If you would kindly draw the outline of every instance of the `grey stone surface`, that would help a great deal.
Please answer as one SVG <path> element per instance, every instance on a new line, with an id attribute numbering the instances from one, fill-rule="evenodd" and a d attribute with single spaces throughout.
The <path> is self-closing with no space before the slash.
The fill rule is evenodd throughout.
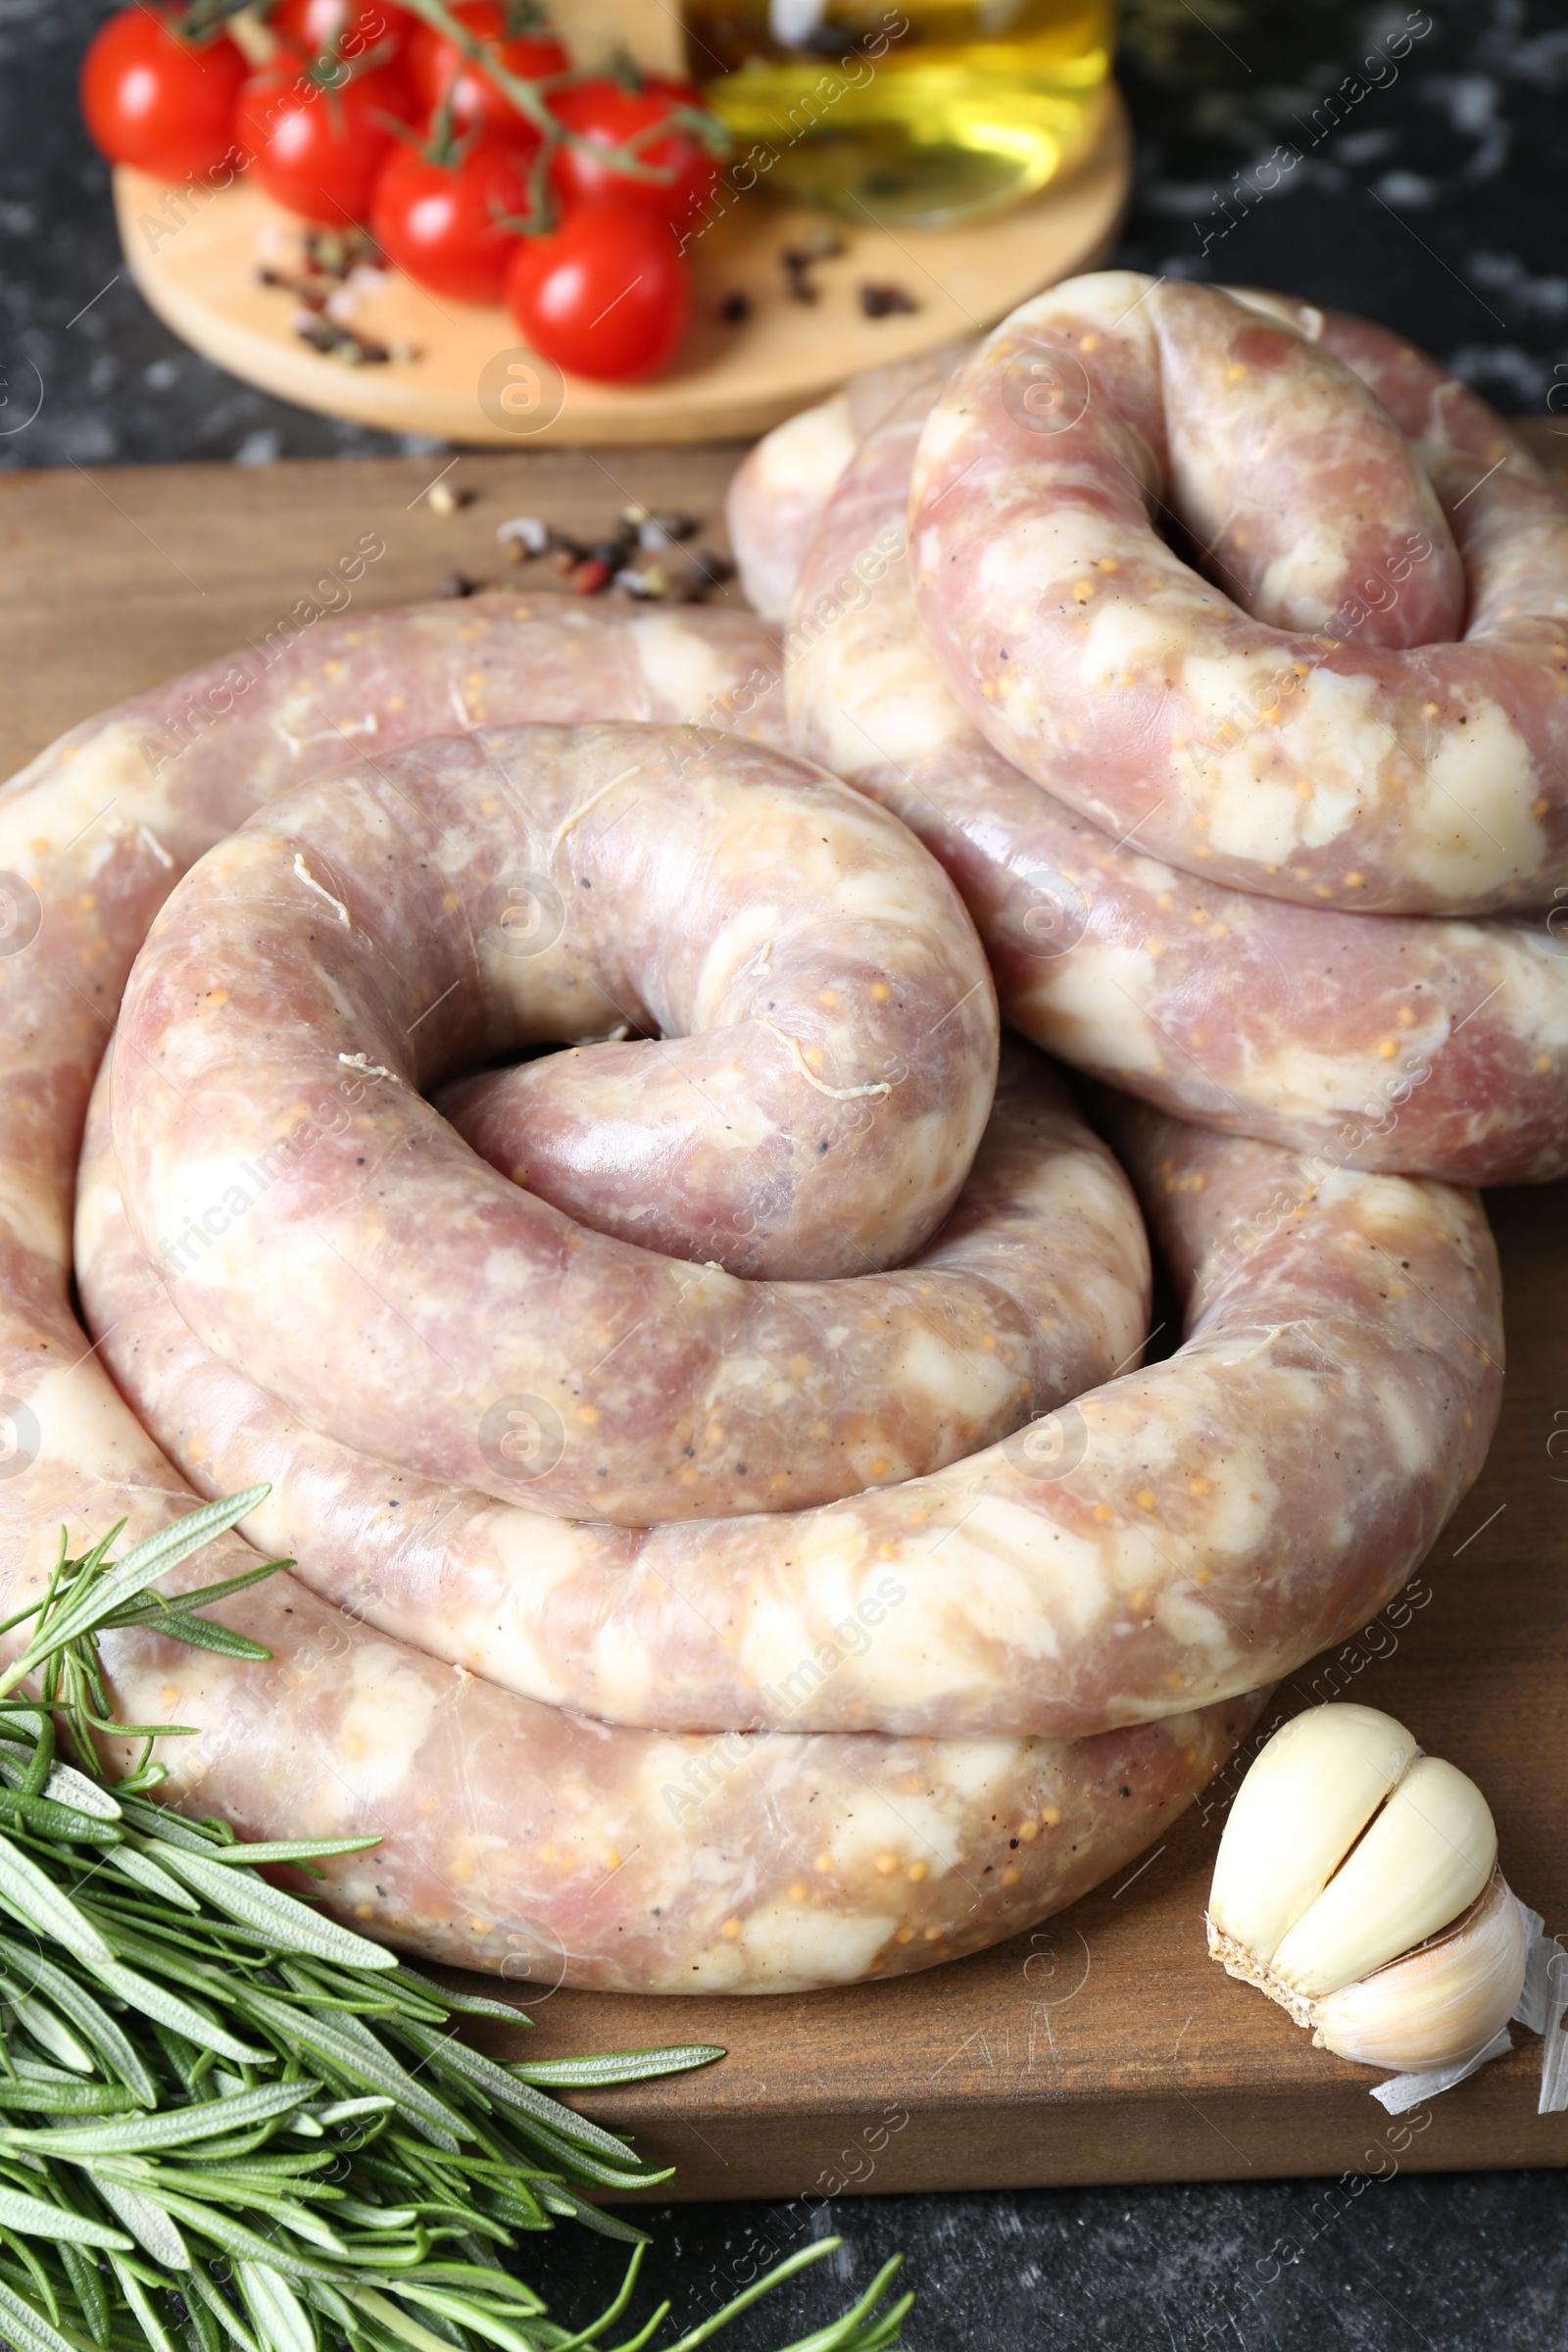
<path id="1" fill-rule="evenodd" d="M 1568 2184 L 1561 2174 L 1539 2172 L 1466 2177 L 1410 2176 L 1354 2183 L 1299 2181 L 844 2199 L 809 2215 L 789 2206 L 676 2207 L 645 2217 L 654 2236 L 640 2312 L 669 2293 L 677 2322 L 691 2326 L 776 2256 L 815 2235 L 841 2234 L 842 2248 L 716 2339 L 743 2352 L 789 2344 L 853 2302 L 890 2254 L 903 2250 L 918 2299 L 905 2337 L 913 2352 L 1557 2352 L 1568 2342 Z M 607 2297 L 619 2267 L 610 2248 L 583 2251 L 560 2238 L 528 2249 L 528 2269 L 561 2316 L 580 2321 Z"/>

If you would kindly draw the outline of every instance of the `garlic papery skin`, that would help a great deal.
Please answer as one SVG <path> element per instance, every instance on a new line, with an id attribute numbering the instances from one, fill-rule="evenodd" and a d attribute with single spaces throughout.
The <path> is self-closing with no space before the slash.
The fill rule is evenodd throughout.
<path id="1" fill-rule="evenodd" d="M 1257 1963 L 1270 1963 L 1284 1938 L 1321 1893 L 1366 1826 L 1414 1764 L 1418 1749 L 1410 1733 L 1387 1714 L 1350 1703 L 1311 1708 L 1282 1728 L 1258 1755 L 1234 1798 L 1217 1859 L 1207 1911 L 1212 1930 Z M 1393 1948 L 1402 1950 L 1419 1937 L 1411 1936 Z"/>
<path id="2" fill-rule="evenodd" d="M 1455 1767 L 1438 1758 L 1418 1757 L 1327 1886 L 1297 1921 L 1272 1954 L 1270 1970 L 1291 1991 L 1316 1999 L 1363 1978 L 1433 1936 L 1476 1901 L 1496 1866 L 1497 1841 L 1493 1818 L 1479 1788 Z"/>
<path id="3" fill-rule="evenodd" d="M 1315 2044 L 1358 2063 L 1418 2072 L 1462 2063 L 1483 2051 L 1511 2018 L 1524 1986 L 1529 1941 L 1523 1910 L 1497 1871 L 1478 1901 L 1448 1934 L 1309 2005 Z"/>
<path id="4" fill-rule="evenodd" d="M 1209 1951 L 1233 1977 L 1256 1986 L 1336 2054 L 1362 2063 L 1420 2073 L 1465 2064 L 1488 2048 L 1514 2011 L 1524 1984 L 1529 1939 L 1523 1913 L 1497 1871 L 1495 1827 L 1482 1791 L 1452 1764 L 1421 1755 L 1411 1735 L 1392 1719 L 1369 1709 L 1327 1704 L 1294 1719 L 1265 1745 L 1234 1800 L 1217 1858 L 1207 1923 Z"/>

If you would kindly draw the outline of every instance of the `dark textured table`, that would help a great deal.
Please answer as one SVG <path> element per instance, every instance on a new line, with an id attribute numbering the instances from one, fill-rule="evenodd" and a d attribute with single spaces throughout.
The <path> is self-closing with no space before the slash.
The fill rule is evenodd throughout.
<path id="1" fill-rule="evenodd" d="M 1567 11 L 1544 0 L 1354 8 L 1336 0 L 1129 0 L 1121 73 L 1140 133 L 1138 197 L 1119 259 L 1137 267 L 1282 286 L 1402 327 L 1508 412 L 1567 411 L 1568 280 Z M 808 2238 L 842 2232 L 839 2254 L 722 2339 L 744 2352 L 799 2335 L 844 2304 L 891 2250 L 905 2248 L 921 2297 L 906 2339 L 926 2352 L 1091 2345 L 1321 2352 L 1327 2346 L 1559 2352 L 1568 2340 L 1568 2179 L 1546 2173 L 846 2199 L 824 2206 L 684 2206 L 649 2217 L 657 2238 L 645 2279 L 694 2319 Z M 238 384 L 179 346 L 147 313 L 121 273 L 103 168 L 89 150 L 74 111 L 74 74 L 100 0 L 0 0 L 0 466 L 354 453 L 391 447 L 381 436 L 300 413 Z M 618 2256 L 571 2230 L 531 2244 L 526 2267 L 562 2317 L 587 2318 L 619 2274 Z"/>
<path id="2" fill-rule="evenodd" d="M 1282 287 L 1396 324 L 1451 365 L 1506 412 L 1541 413 L 1558 382 L 1568 412 L 1568 15 L 1560 0 L 1436 0 L 1433 9 L 1310 0 L 1128 0 L 1120 73 L 1138 127 L 1137 198 L 1119 259 L 1134 267 Z M 103 167 L 80 130 L 73 90 L 81 50 L 108 0 L 0 0 L 0 467 L 229 457 L 255 465 L 282 455 L 362 454 L 398 446 L 382 434 L 307 414 L 240 384 L 179 344 L 145 309 L 121 265 Z"/>

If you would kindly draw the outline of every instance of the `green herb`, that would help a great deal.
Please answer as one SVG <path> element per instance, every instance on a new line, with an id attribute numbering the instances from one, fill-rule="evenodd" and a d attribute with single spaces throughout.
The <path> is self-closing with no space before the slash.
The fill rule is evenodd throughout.
<path id="1" fill-rule="evenodd" d="M 649 152 L 674 129 L 717 157 L 729 153 L 729 132 L 717 116 L 705 107 L 676 102 L 621 142 L 602 145 L 565 126 L 550 105 L 555 91 L 596 76 L 578 68 L 543 78 L 518 75 L 504 65 L 495 42 L 481 38 L 442 0 L 404 0 L 408 10 L 441 34 L 527 122 L 539 141 L 529 172 L 529 204 L 526 214 L 502 223 L 527 235 L 545 232 L 557 226 L 557 207 L 551 184 L 551 167 L 560 148 L 589 151 L 598 170 L 655 186 L 672 183 L 673 166 L 651 161 Z M 610 69 L 627 87 L 640 88 L 644 77 L 630 58 L 617 54 Z M 445 121 L 434 125 L 438 142 L 451 134 L 450 92 Z"/>
<path id="2" fill-rule="evenodd" d="M 703 2044 L 517 2065 L 485 2058 L 450 2031 L 454 2013 L 528 2024 L 509 2004 L 444 1989 L 253 1871 L 365 1849 L 374 1838 L 240 1843 L 227 1824 L 170 1814 L 145 1798 L 166 1775 L 151 1746 L 190 1727 L 120 1725 L 111 1715 L 95 1643 L 106 1629 L 142 1626 L 228 1656 L 264 1659 L 268 1651 L 198 1613 L 280 1567 L 277 1561 L 166 1599 L 154 1580 L 254 1509 L 269 1490 L 262 1486 L 189 1513 L 112 1565 L 118 1528 L 80 1558 L 62 1548 L 43 1597 L 0 1630 L 36 1620 L 24 1651 L 0 1677 L 0 2335 L 24 2352 L 564 2352 L 603 2340 L 629 2304 L 647 2239 L 591 2201 L 594 2191 L 644 2189 L 669 2179 L 544 2086 L 611 2085 L 709 2065 L 724 2052 Z M 504 2261 L 519 2234 L 549 2228 L 569 2218 L 633 2247 L 621 2291 L 591 2328 L 569 2332 Z M 895 2343 L 911 2297 L 892 2295 L 896 2259 L 850 2311 L 790 2352 L 876 2352 Z M 839 2241 L 805 2247 L 670 2347 L 687 2352 Z M 135 1770 L 112 1787 L 97 1768 L 94 1732 L 144 1740 Z M 608 2352 L 637 2352 L 662 2329 L 668 2304 Z M 77 1761 L 56 1756 L 56 1719 L 68 1728 Z"/>

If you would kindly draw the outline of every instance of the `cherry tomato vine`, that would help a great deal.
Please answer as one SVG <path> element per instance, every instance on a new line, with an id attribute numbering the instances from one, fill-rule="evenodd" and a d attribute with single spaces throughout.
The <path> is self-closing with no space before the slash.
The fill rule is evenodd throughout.
<path id="1" fill-rule="evenodd" d="M 84 58 L 80 96 L 89 130 L 107 158 L 174 179 L 209 173 L 224 162 L 252 172 L 274 201 L 322 227 L 369 226 L 386 258 L 439 296 L 483 303 L 506 299 L 532 347 L 573 372 L 614 380 L 649 372 L 670 359 L 692 310 L 691 282 L 676 234 L 697 226 L 716 181 L 727 137 L 692 83 L 642 72 L 624 57 L 598 71 L 573 66 L 538 0 L 163 0 L 151 7 L 137 3 L 107 18 Z"/>

